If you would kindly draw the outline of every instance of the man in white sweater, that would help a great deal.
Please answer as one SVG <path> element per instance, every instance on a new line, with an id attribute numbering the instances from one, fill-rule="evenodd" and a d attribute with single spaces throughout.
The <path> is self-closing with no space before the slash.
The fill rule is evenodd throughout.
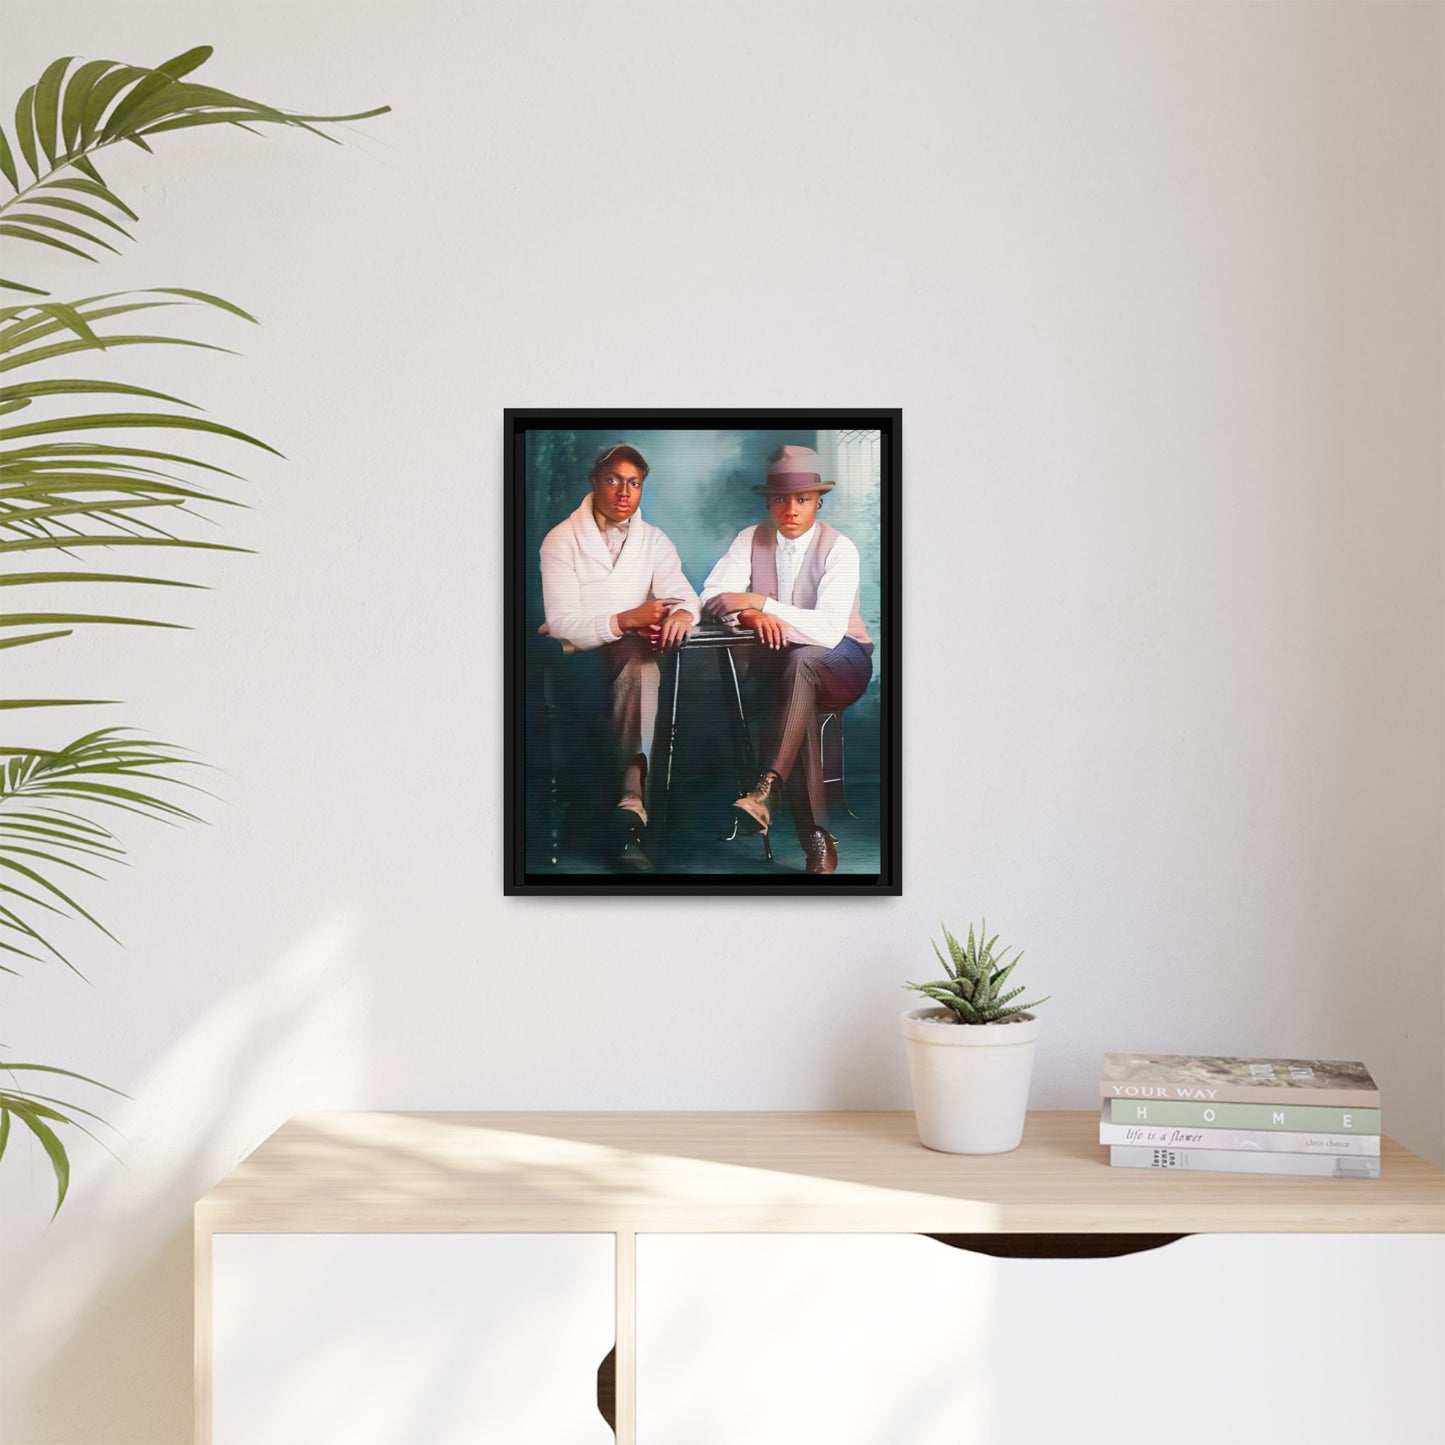
<path id="1" fill-rule="evenodd" d="M 742 530 L 708 576 L 701 595 L 707 616 L 753 631 L 762 647 L 758 655 L 737 658 L 759 684 L 763 702 L 762 741 L 763 770 L 755 786 L 734 803 L 735 817 L 742 830 L 769 832 L 777 791 L 786 786 L 808 874 L 833 874 L 837 866 L 836 839 L 827 828 L 827 800 L 823 777 L 819 715 L 845 708 L 861 697 L 871 679 L 873 645 L 860 614 L 860 557 L 854 543 L 818 517 L 824 494 L 835 485 L 821 477 L 818 453 L 804 445 L 785 445 L 769 459 L 765 485 L 753 489 L 766 500 L 768 521 Z"/>
<path id="2" fill-rule="evenodd" d="M 591 488 L 575 512 L 548 533 L 539 549 L 547 632 L 562 645 L 566 660 L 562 670 L 572 705 L 594 722 L 605 739 L 602 787 L 617 790 L 618 801 L 608 820 L 617 862 L 626 869 L 645 871 L 652 868 L 642 846 L 646 826 L 645 785 L 655 726 L 659 680 L 656 649 L 681 647 L 701 614 L 701 603 L 684 573 L 674 543 L 640 516 L 641 494 L 649 467 L 639 450 L 618 443 L 601 451 L 589 473 Z"/>

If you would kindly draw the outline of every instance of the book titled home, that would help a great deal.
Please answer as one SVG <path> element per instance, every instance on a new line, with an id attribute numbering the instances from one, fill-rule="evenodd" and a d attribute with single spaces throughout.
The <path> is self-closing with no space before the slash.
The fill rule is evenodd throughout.
<path id="1" fill-rule="evenodd" d="M 1367 1067 L 1359 1062 L 1313 1059 L 1276 1059 L 1110 1053 L 1105 1055 L 1099 1093 L 1106 1099 L 1294 1104 L 1379 1109 L 1380 1093 Z"/>
<path id="2" fill-rule="evenodd" d="M 1101 1109 L 1099 1143 L 1107 1145 L 1164 1147 L 1174 1149 L 1216 1149 L 1273 1153 L 1302 1153 L 1320 1155 L 1378 1156 L 1380 1152 L 1380 1135 L 1374 1135 L 1251 1129 L 1204 1125 L 1197 1127 L 1139 1124 L 1114 1124 L 1110 1118 L 1110 1103 L 1105 1101 Z"/>
<path id="3" fill-rule="evenodd" d="M 1110 1162 L 1113 1166 L 1149 1169 L 1224 1172 L 1372 1179 L 1380 1177 L 1380 1158 L 1373 1156 L 1314 1155 L 1301 1153 L 1264 1153 L 1230 1150 L 1203 1150 L 1113 1145 L 1110 1149 Z"/>
<path id="4" fill-rule="evenodd" d="M 1155 1101 L 1115 1098 L 1108 1102 L 1111 1123 L 1121 1124 L 1235 1128 L 1320 1133 L 1378 1135 L 1381 1131 L 1381 1111 L 1377 1108 L 1346 1108 L 1306 1105 L 1281 1105 L 1262 1103 Z"/>

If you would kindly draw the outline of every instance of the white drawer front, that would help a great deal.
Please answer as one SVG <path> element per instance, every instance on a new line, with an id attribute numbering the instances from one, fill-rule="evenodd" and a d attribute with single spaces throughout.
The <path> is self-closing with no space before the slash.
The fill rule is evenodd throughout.
<path id="1" fill-rule="evenodd" d="M 995 1260 L 914 1236 L 804 1235 L 651 1235 L 638 1238 L 638 1445 L 894 1445 L 1119 1445 L 1274 1445 L 1305 1440 L 1312 1445 L 1436 1445 L 1445 1408 L 1438 1343 L 1445 1337 L 1445 1236 L 1196 1236 L 1141 1254 L 1100 1260 Z"/>
<path id="2" fill-rule="evenodd" d="M 596 1409 L 596 1372 L 614 1337 L 614 1241 L 612 1235 L 215 1235 L 213 1242 L 213 1445 L 473 1445 L 485 1441 L 572 1445 L 607 1445 L 614 1437 Z"/>

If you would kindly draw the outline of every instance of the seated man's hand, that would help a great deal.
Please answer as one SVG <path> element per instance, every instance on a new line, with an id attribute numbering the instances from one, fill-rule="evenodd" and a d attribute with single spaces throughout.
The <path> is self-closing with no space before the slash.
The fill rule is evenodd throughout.
<path id="1" fill-rule="evenodd" d="M 778 617 L 750 608 L 742 611 L 739 617 L 740 625 L 754 631 L 760 643 L 771 648 L 778 649 L 785 645 L 785 626 Z"/>
<path id="2" fill-rule="evenodd" d="M 661 623 L 668 613 L 668 605 L 660 601 L 654 600 L 644 602 L 633 608 L 617 614 L 618 626 L 624 631 L 645 631 Z"/>
<path id="3" fill-rule="evenodd" d="M 705 614 L 715 620 L 721 620 L 726 616 L 761 607 L 765 599 L 758 593 L 722 592 L 709 599 L 704 608 Z"/>
<path id="4" fill-rule="evenodd" d="M 661 625 L 659 637 L 659 646 L 665 649 L 679 648 L 684 644 L 692 629 L 694 622 L 692 615 L 683 609 L 670 614 Z"/>

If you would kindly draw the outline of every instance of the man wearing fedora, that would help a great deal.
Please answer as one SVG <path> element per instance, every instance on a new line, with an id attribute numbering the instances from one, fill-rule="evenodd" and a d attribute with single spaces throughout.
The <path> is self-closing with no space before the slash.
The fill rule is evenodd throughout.
<path id="1" fill-rule="evenodd" d="M 561 674 L 572 706 L 601 740 L 600 786 L 616 790 L 607 826 L 619 867 L 636 872 L 652 869 L 642 846 L 646 827 L 645 784 L 655 727 L 659 681 L 657 649 L 682 647 L 701 612 L 700 602 L 682 569 L 676 547 L 663 531 L 641 518 L 641 496 L 649 465 L 637 448 L 619 442 L 600 451 L 589 472 L 590 489 L 574 512 L 544 537 L 540 554 L 546 632 L 562 645 L 565 661 Z"/>
<path id="2" fill-rule="evenodd" d="M 786 787 L 809 874 L 832 874 L 837 868 L 836 840 L 828 829 L 818 715 L 849 706 L 863 694 L 871 678 L 873 645 L 859 613 L 860 561 L 856 545 L 818 516 L 824 495 L 836 484 L 822 478 L 817 451 L 803 445 L 784 445 L 769 458 L 765 484 L 752 489 L 765 498 L 769 520 L 743 529 L 710 573 L 700 594 L 705 616 L 755 632 L 761 655 L 742 659 L 761 688 L 764 710 L 761 735 L 764 767 L 754 787 L 734 802 L 735 818 L 745 831 L 768 833 L 778 792 Z"/>

